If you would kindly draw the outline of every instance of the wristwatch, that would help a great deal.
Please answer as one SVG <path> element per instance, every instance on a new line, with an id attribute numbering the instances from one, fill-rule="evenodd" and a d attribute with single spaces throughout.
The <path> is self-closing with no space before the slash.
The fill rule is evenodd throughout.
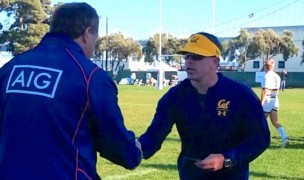
<path id="1" fill-rule="evenodd" d="M 224 161 L 223 165 L 225 167 L 223 168 L 230 169 L 233 167 L 233 164 L 230 158 L 226 158 L 225 156 Z"/>

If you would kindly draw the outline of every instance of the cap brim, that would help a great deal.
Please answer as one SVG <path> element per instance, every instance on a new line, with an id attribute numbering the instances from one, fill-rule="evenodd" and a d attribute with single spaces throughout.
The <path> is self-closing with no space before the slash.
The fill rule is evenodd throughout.
<path id="1" fill-rule="evenodd" d="M 178 54 L 182 54 L 183 55 L 188 53 L 192 53 L 204 56 L 217 56 L 212 53 L 210 53 L 210 52 L 203 49 L 194 47 L 188 47 L 190 46 L 186 47 L 185 47 L 177 51 Z"/>

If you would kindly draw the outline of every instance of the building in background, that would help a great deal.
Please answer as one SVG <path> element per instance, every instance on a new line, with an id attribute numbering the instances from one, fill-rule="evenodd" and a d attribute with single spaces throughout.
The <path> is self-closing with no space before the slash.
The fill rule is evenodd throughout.
<path id="1" fill-rule="evenodd" d="M 293 32 L 294 33 L 293 40 L 295 44 L 299 49 L 298 55 L 288 59 L 287 61 L 284 61 L 282 55 L 278 55 L 274 57 L 276 64 L 275 71 L 277 72 L 281 72 L 285 69 L 288 72 L 304 72 L 304 64 L 301 65 L 301 61 L 302 61 L 301 57 L 303 53 L 303 49 L 302 42 L 304 38 L 304 25 L 300 25 L 302 26 L 288 26 L 268 27 L 247 28 L 246 28 L 250 33 L 254 33 L 261 29 L 262 29 L 266 30 L 271 29 L 274 31 L 278 34 L 282 34 L 284 30 L 289 30 Z M 254 72 L 261 71 L 261 70 L 263 66 L 263 61 L 260 57 L 256 59 L 247 61 L 244 71 L 249 72 Z"/>

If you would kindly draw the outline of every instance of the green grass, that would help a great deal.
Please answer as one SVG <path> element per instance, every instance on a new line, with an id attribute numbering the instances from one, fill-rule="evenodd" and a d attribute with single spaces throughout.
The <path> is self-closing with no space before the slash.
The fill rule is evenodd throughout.
<path id="1" fill-rule="evenodd" d="M 255 180 L 279 180 L 283 179 L 290 180 L 304 180 L 304 103 L 304 89 L 287 89 L 279 94 L 280 100 L 279 122 L 283 125 L 288 136 L 289 136 L 290 142 L 286 149 L 280 149 L 280 136 L 274 127 L 269 123 L 272 139 L 271 145 L 264 153 L 251 163 L 250 168 L 250 179 Z M 176 162 L 180 149 L 180 143 L 178 133 L 174 127 L 164 142 L 161 149 L 154 156 L 147 160 L 143 160 L 140 166 L 134 170 L 127 170 L 102 158 L 98 159 L 97 169 L 99 174 L 103 180 L 116 180 L 120 179 L 127 180 L 174 180 L 179 179 Z M 153 117 L 157 103 L 160 98 L 168 89 L 166 86 L 164 90 L 158 90 L 154 87 L 119 85 L 119 103 L 125 119 L 124 120 L 127 128 L 135 132 L 138 138 L 146 129 L 149 125 Z M 260 89 L 254 89 L 256 93 L 260 96 Z"/>

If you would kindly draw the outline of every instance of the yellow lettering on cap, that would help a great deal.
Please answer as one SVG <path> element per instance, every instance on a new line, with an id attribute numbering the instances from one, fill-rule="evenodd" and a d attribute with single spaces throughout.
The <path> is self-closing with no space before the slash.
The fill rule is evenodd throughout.
<path id="1" fill-rule="evenodd" d="M 216 49 L 216 55 L 219 56 L 220 56 L 220 51 Z"/>
<path id="2" fill-rule="evenodd" d="M 200 38 L 195 36 L 191 38 L 190 41 L 192 43 L 197 43 L 199 39 Z"/>

